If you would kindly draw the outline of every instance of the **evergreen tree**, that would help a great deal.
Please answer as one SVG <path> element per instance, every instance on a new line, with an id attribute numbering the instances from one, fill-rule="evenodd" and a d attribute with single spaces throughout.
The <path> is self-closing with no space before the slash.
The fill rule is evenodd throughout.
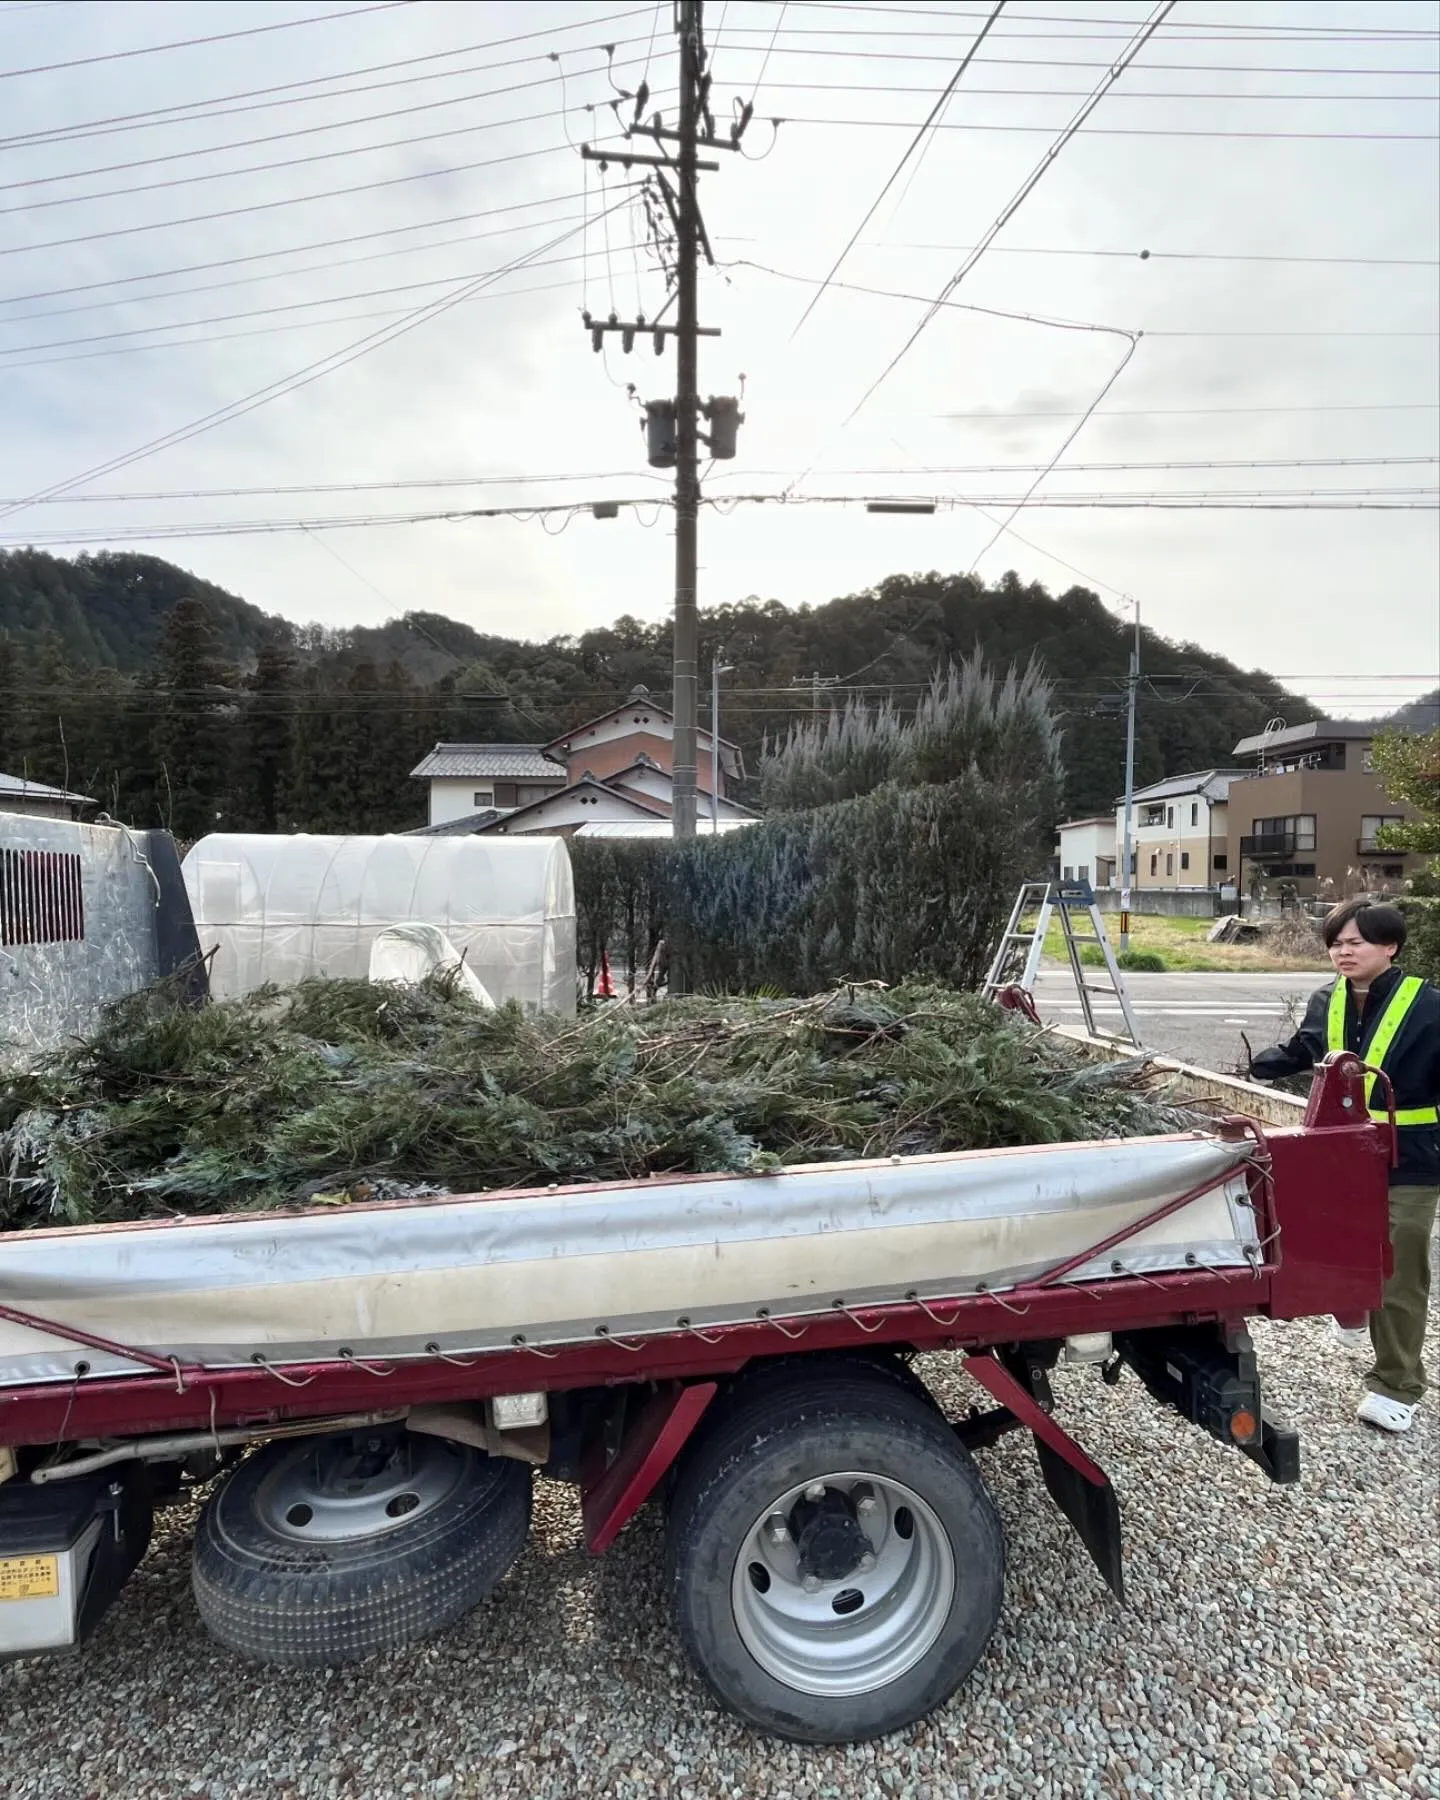
<path id="1" fill-rule="evenodd" d="M 289 650 L 288 633 L 274 632 L 260 646 L 255 669 L 246 684 L 248 692 L 238 726 L 233 803 L 234 823 L 238 829 L 269 833 L 284 830 L 293 785 L 295 664 Z"/>
<path id="2" fill-rule="evenodd" d="M 155 663 L 155 712 L 151 732 L 151 767 L 146 772 L 161 823 L 184 843 L 190 843 L 228 821 L 230 742 L 235 713 L 232 695 L 225 688 L 207 612 L 200 599 L 182 599 L 166 618 Z"/>

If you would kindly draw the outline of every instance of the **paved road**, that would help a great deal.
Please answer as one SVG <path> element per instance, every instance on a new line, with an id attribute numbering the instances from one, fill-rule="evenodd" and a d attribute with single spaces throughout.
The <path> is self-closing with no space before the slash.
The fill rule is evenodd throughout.
<path id="1" fill-rule="evenodd" d="M 1150 1048 L 1200 1066 L 1224 1072 L 1233 1071 L 1243 1054 L 1240 1034 L 1243 1030 L 1256 1050 L 1289 1037 L 1307 995 L 1326 980 L 1322 971 L 1281 973 L 1227 973 L 1131 974 L 1125 978 L 1143 1042 Z M 1080 1003 L 1069 971 L 1063 964 L 1045 965 L 1037 981 L 1036 1000 L 1042 1017 L 1073 1026 L 1082 1025 Z M 1096 1020 L 1101 1029 L 1121 1029 L 1119 1006 L 1113 999 L 1095 996 Z M 1104 970 L 1086 970 L 1088 980 L 1104 983 Z"/>

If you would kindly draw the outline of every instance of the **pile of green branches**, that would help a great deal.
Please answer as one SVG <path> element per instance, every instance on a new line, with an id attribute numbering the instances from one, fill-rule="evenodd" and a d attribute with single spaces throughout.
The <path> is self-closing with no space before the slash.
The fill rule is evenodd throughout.
<path id="1" fill-rule="evenodd" d="M 192 1010 L 161 988 L 114 1006 L 95 1036 L 0 1084 L 0 1228 L 10 1229 L 383 1197 L 711 1171 L 761 1170 L 801 1162 L 1154 1133 L 1194 1124 L 1152 1094 L 1143 1064 L 1087 1065 L 1047 1034 L 977 998 L 931 987 L 854 988 L 801 1001 L 683 999 L 644 1009 L 612 1005 L 571 1020 L 483 1010 L 441 982 L 411 988 L 352 981 L 318 981 Z"/>

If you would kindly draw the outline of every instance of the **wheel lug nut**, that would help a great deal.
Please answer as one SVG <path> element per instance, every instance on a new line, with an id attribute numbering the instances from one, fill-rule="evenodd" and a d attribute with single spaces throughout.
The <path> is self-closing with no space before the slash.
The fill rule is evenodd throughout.
<path id="1" fill-rule="evenodd" d="M 858 1565 L 861 1571 L 866 1572 L 873 1570 L 876 1564 L 876 1559 L 873 1552 L 866 1552 L 861 1557 Z"/>
<path id="2" fill-rule="evenodd" d="M 771 1542 L 778 1545 L 787 1542 L 790 1536 L 789 1527 L 783 1516 L 777 1513 L 773 1515 L 767 1520 L 765 1528 L 767 1535 Z"/>
<path id="3" fill-rule="evenodd" d="M 824 1500 L 827 1491 L 824 1482 L 816 1482 L 809 1485 L 805 1491 L 805 1498 L 813 1503 L 818 1503 Z"/>
<path id="4" fill-rule="evenodd" d="M 802 1585 L 805 1592 L 811 1594 L 818 1592 L 822 1584 L 818 1576 L 812 1574 L 808 1574 L 803 1577 Z"/>

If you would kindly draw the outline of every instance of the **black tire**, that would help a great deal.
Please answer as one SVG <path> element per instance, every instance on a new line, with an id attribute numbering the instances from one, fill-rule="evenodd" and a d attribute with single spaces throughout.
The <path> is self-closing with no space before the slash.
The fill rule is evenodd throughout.
<path id="1" fill-rule="evenodd" d="M 201 1514 L 194 1547 L 193 1589 L 202 1620 L 218 1642 L 253 1659 L 295 1667 L 321 1668 L 341 1665 L 437 1633 L 479 1605 L 507 1572 L 527 1539 L 533 1482 L 529 1466 L 447 1440 L 388 1429 L 382 1432 L 275 1442 L 247 1457 L 226 1477 Z M 326 1504 L 323 1472 L 357 1449 L 388 1471 L 370 1482 L 377 1503 L 361 1518 L 307 1541 L 301 1517 L 307 1479 L 318 1497 L 311 1521 Z M 303 1496 L 288 1506 L 294 1525 L 283 1516 L 288 1494 Z"/>
<path id="2" fill-rule="evenodd" d="M 701 1441 L 677 1485 L 669 1520 L 668 1577 L 679 1637 L 704 1680 L 723 1704 L 767 1733 L 809 1743 L 859 1742 L 901 1729 L 943 1704 L 970 1674 L 993 1633 L 1003 1601 L 1005 1549 L 998 1515 L 973 1460 L 933 1404 L 887 1373 L 865 1374 L 851 1368 L 829 1374 L 794 1371 L 788 1383 L 765 1380 L 750 1404 L 739 1395 L 718 1427 Z M 924 1530 L 950 1564 L 950 1576 L 926 1590 L 938 1596 L 909 1666 L 862 1692 L 835 1693 L 780 1678 L 756 1658 L 737 1613 L 742 1551 L 749 1557 L 754 1527 L 791 1491 L 837 1471 L 857 1472 L 893 1495 L 909 1490 L 930 1514 Z M 831 1604 L 836 1615 L 852 1589 L 843 1588 Z"/>

